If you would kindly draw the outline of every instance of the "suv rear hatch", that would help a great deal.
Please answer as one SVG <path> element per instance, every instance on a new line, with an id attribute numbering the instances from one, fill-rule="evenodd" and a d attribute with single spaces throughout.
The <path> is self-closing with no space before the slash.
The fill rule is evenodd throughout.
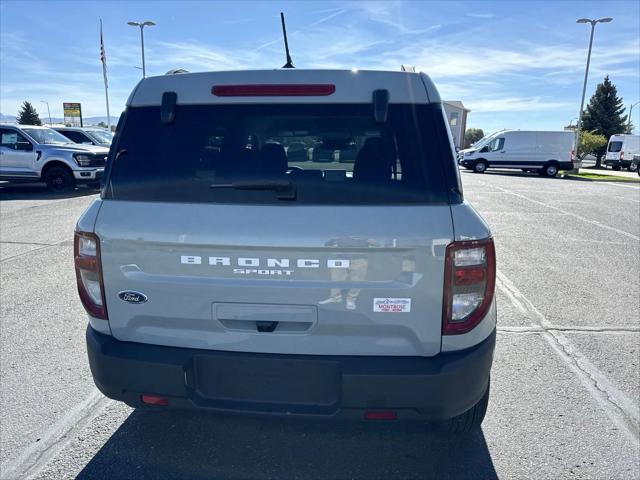
<path id="1" fill-rule="evenodd" d="M 118 340 L 203 349 L 276 353 L 335 355 L 434 355 L 440 352 L 445 247 L 454 237 L 443 163 L 454 164 L 440 105 L 420 104 L 389 104 L 386 121 L 375 121 L 371 104 L 265 103 L 261 104 L 177 105 L 173 123 L 162 123 L 160 106 L 130 106 L 114 145 L 116 160 L 112 161 L 95 230 L 100 239 L 106 303 L 111 331 Z M 332 158 L 287 157 L 288 145 L 336 152 Z M 358 150 L 353 162 L 340 161 L 340 150 Z M 142 293 L 134 302 L 127 301 L 126 291 Z"/>

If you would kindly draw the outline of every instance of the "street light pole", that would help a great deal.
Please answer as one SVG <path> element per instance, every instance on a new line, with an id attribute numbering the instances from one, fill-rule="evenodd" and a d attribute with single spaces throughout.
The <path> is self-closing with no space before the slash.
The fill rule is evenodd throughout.
<path id="1" fill-rule="evenodd" d="M 41 103 L 45 103 L 47 106 L 49 121 L 51 127 L 52 125 L 52 121 L 50 112 L 49 103 L 47 101 L 41 100 Z"/>
<path id="2" fill-rule="evenodd" d="M 631 118 L 633 107 L 639 104 L 640 104 L 640 101 L 639 101 L 635 103 L 631 105 L 630 105 L 629 109 L 628 120 L 628 130 L 631 126 Z M 631 133 L 630 131 L 629 133 Z"/>
<path id="3" fill-rule="evenodd" d="M 126 23 L 131 26 L 135 26 L 140 28 L 141 46 L 142 64 L 143 78 L 147 77 L 146 76 L 145 55 L 144 46 L 144 37 L 143 30 L 145 26 L 154 26 L 157 24 L 152 21 L 136 22 L 131 21 Z"/>
<path id="4" fill-rule="evenodd" d="M 578 154 L 580 136 L 582 125 L 582 119 L 586 89 L 592 49 L 595 27 L 596 23 L 607 23 L 612 21 L 612 17 L 607 17 L 595 20 L 584 18 L 578 19 L 575 23 L 590 23 L 591 27 L 590 37 L 587 60 L 584 78 L 581 100 L 575 139 L 575 145 L 576 157 Z"/>

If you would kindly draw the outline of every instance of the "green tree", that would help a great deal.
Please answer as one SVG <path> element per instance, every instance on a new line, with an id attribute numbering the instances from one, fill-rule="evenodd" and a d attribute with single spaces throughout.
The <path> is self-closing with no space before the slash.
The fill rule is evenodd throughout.
<path id="1" fill-rule="evenodd" d="M 108 125 L 104 122 L 102 121 L 98 123 L 97 126 L 100 127 L 104 128 L 108 128 Z"/>
<path id="2" fill-rule="evenodd" d="M 611 135 L 616 134 L 624 133 L 628 130 L 627 120 L 627 116 L 623 114 L 625 109 L 622 98 L 618 97 L 616 88 L 607 75 L 604 79 L 603 83 L 597 85 L 596 91 L 590 100 L 585 111 L 583 113 L 581 129 L 585 131 L 589 131 L 603 136 L 608 140 Z M 596 168 L 600 168 L 602 158 L 605 153 L 606 147 L 606 143 L 593 152 L 596 156 Z"/>
<path id="3" fill-rule="evenodd" d="M 31 103 L 27 101 L 24 101 L 18 114 L 16 120 L 18 124 L 29 125 L 42 125 L 42 123 L 37 112 Z"/>
<path id="4" fill-rule="evenodd" d="M 609 140 L 603 135 L 588 131 L 583 131 L 580 135 L 579 145 L 578 150 L 578 156 L 581 160 L 591 153 L 595 155 L 598 150 L 606 146 Z"/>
<path id="5" fill-rule="evenodd" d="M 471 128 L 466 130 L 464 137 L 464 148 L 468 148 L 474 143 L 484 137 L 484 133 L 482 129 L 475 128 Z"/>

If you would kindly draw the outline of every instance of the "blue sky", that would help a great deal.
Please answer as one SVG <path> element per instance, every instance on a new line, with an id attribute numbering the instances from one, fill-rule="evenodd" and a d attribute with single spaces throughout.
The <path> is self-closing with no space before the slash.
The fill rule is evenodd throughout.
<path id="1" fill-rule="evenodd" d="M 145 30 L 147 75 L 161 74 L 178 66 L 193 71 L 280 67 L 284 60 L 278 12 L 285 11 L 294 65 L 301 68 L 322 68 L 399 69 L 401 64 L 412 64 L 432 77 L 445 99 L 462 100 L 471 111 L 467 126 L 491 131 L 501 128 L 560 129 L 577 117 L 590 27 L 574 23 L 578 17 L 614 17 L 613 23 L 597 25 L 586 100 L 608 73 L 627 106 L 640 100 L 640 1 L 442 2 L 415 1 L 299 2 L 179 2 L 169 1 L 123 2 L 1 1 L 0 6 L 0 113 L 15 115 L 22 100 L 30 100 L 44 118 L 47 110 L 40 100 L 50 101 L 52 116 L 62 117 L 62 101 L 81 101 L 85 116 L 106 116 L 99 51 L 99 18 L 103 19 L 110 89 L 111 113 L 116 116 L 123 110 L 128 94 L 141 76 L 139 30 L 125 24 L 130 20 L 155 20 L 158 25 Z M 633 123 L 640 127 L 640 104 L 634 108 Z"/>

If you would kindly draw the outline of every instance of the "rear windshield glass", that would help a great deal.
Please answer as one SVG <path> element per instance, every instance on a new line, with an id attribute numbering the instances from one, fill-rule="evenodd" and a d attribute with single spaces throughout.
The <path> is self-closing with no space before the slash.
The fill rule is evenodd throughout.
<path id="1" fill-rule="evenodd" d="M 610 152 L 620 152 L 622 148 L 623 142 L 621 141 L 612 141 L 609 143 L 608 150 Z"/>
<path id="2" fill-rule="evenodd" d="M 441 156 L 451 155 L 450 149 L 438 144 L 438 138 L 444 138 L 436 130 L 442 127 L 432 105 L 390 105 L 386 123 L 375 123 L 372 105 L 360 104 L 288 105 L 256 104 L 250 105 L 178 106 L 174 123 L 166 125 L 161 122 L 160 107 L 129 107 L 117 148 L 118 155 L 112 165 L 106 197 L 118 200 L 268 204 L 281 202 L 321 204 L 376 204 L 445 203 L 447 199 Z"/>

